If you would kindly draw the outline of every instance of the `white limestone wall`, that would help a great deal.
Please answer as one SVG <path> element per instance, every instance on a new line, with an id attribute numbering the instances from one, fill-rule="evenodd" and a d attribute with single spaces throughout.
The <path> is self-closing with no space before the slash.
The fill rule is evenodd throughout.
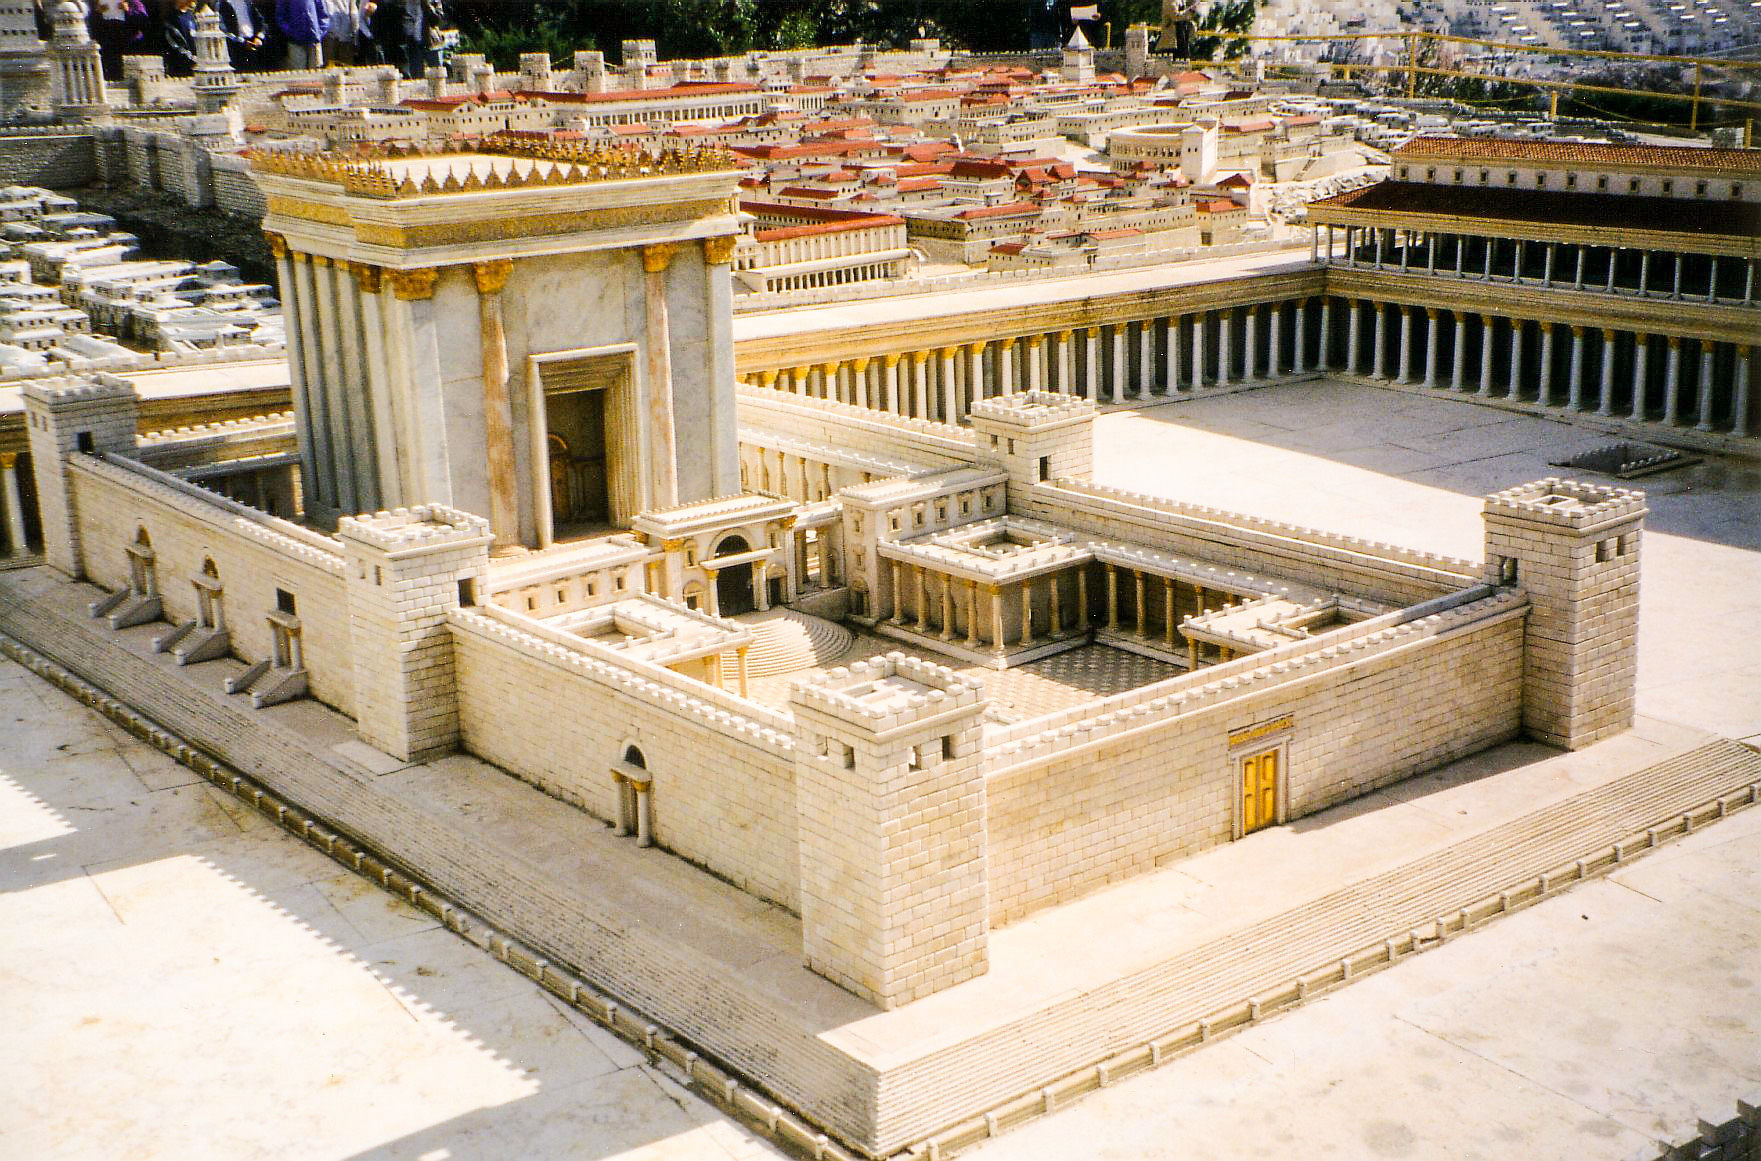
<path id="1" fill-rule="evenodd" d="M 227 501 L 153 481 L 139 472 L 78 455 L 68 460 L 67 471 L 75 502 L 86 575 L 111 591 L 129 585 L 130 569 L 126 549 L 145 528 L 156 557 L 157 582 L 167 622 L 179 623 L 196 617 L 196 594 L 191 579 L 212 558 L 223 586 L 222 602 L 234 654 L 251 663 L 271 656 L 272 638 L 266 615 L 277 608 L 277 588 L 295 595 L 311 696 L 347 714 L 354 715 L 353 646 L 339 550 L 321 546 L 326 539 L 268 516 L 252 519 Z"/>
<path id="2" fill-rule="evenodd" d="M 651 778 L 655 843 L 751 893 L 793 911 L 799 909 L 794 768 L 788 718 L 748 702 L 749 715 L 736 715 L 724 707 L 735 700 L 685 678 L 604 663 L 513 629 L 480 612 L 465 610 L 452 615 L 462 745 L 466 750 L 609 823 L 619 818 L 611 770 L 632 744 L 640 749 Z"/>
<path id="3" fill-rule="evenodd" d="M 1236 832 L 1237 758 L 1285 743 L 1287 818 L 1300 817 L 1514 737 L 1521 729 L 1523 637 L 1520 603 L 1491 597 L 1474 616 L 1441 620 L 1432 631 L 1417 622 L 1407 644 L 1326 655 L 1319 650 L 1312 663 L 1253 680 L 1226 678 L 1232 688 L 1192 696 L 1190 712 L 1147 713 L 1141 726 L 1124 714 L 1037 739 L 1023 752 L 1004 746 L 988 778 L 992 924 L 998 926 L 1229 840 Z M 1289 726 L 1231 750 L 1230 733 L 1289 716 Z M 1024 752 L 1033 760 L 1010 764 Z"/>

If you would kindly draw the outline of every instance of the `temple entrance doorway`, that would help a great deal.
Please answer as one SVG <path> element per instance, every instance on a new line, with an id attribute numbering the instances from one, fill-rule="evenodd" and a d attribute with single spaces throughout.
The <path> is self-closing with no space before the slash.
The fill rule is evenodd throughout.
<path id="1" fill-rule="evenodd" d="M 567 539 L 592 533 L 609 525 L 609 502 L 605 437 L 604 390 L 585 390 L 546 395 L 546 409 L 549 486 L 554 534 L 557 539 Z"/>
<path id="2" fill-rule="evenodd" d="M 1278 794 L 1280 747 L 1270 750 L 1244 758 L 1241 763 L 1241 832 L 1245 834 L 1278 823 Z"/>
<path id="3" fill-rule="evenodd" d="M 753 563 L 745 563 L 720 570 L 716 577 L 716 591 L 719 613 L 723 616 L 733 616 L 757 610 L 753 584 Z M 729 556 L 747 553 L 751 547 L 742 536 L 731 535 L 718 542 L 715 552 L 717 556 Z"/>
<path id="4" fill-rule="evenodd" d="M 585 349 L 532 356 L 529 361 L 530 417 L 528 435 L 532 468 L 528 495 L 540 549 L 558 541 L 598 535 L 624 527 L 645 506 L 648 493 L 640 479 L 642 432 L 632 370 L 631 347 Z"/>

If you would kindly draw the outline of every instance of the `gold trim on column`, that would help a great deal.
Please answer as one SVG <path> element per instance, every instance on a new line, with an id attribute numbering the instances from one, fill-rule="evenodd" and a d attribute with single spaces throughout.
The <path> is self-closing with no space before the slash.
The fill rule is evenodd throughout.
<path id="1" fill-rule="evenodd" d="M 665 272 L 678 248 L 676 243 L 654 243 L 642 247 L 642 259 L 645 272 L 652 274 Z"/>
<path id="2" fill-rule="evenodd" d="M 332 264 L 333 260 L 329 257 L 324 255 L 312 254 L 310 260 L 314 266 L 322 268 L 329 268 Z"/>
<path id="3" fill-rule="evenodd" d="M 285 235 L 272 231 L 264 231 L 264 235 L 273 256 L 278 259 L 286 257 L 290 253 Z"/>
<path id="4" fill-rule="evenodd" d="M 883 356 L 883 363 L 885 368 L 892 368 L 897 366 L 903 357 L 902 353 L 890 353 Z"/>
<path id="5" fill-rule="evenodd" d="M 475 285 L 479 294 L 499 293 L 504 289 L 510 277 L 513 264 L 510 259 L 502 258 L 473 263 L 471 269 Z"/>
<path id="6" fill-rule="evenodd" d="M 0 470 L 10 471 L 15 469 L 18 456 L 18 452 L 0 452 Z"/>
<path id="7" fill-rule="evenodd" d="M 734 254 L 737 243 L 737 235 L 722 235 L 703 239 L 705 261 L 710 265 L 720 265 L 730 263 Z"/>
<path id="8" fill-rule="evenodd" d="M 383 269 L 371 264 L 350 261 L 347 265 L 348 270 L 354 277 L 360 292 L 364 294 L 377 294 L 381 292 L 383 281 Z"/>
<path id="9" fill-rule="evenodd" d="M 394 269 L 387 271 L 397 299 L 407 301 L 428 299 L 432 298 L 439 271 L 431 267 L 405 269 Z"/>
<path id="10" fill-rule="evenodd" d="M 670 553 L 682 551 L 688 542 L 686 538 L 663 539 L 661 546 L 662 551 Z"/>

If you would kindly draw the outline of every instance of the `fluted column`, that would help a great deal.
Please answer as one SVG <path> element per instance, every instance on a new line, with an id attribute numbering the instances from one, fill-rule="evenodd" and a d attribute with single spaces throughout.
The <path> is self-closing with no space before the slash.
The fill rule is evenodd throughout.
<path id="1" fill-rule="evenodd" d="M 1205 363 L 1204 336 L 1206 317 L 1206 312 L 1200 312 L 1193 316 L 1192 339 L 1192 363 L 1190 371 L 1190 380 L 1192 388 L 1196 391 L 1204 386 Z"/>
<path id="2" fill-rule="evenodd" d="M 931 352 L 927 350 L 918 350 L 910 353 L 912 363 L 913 413 L 918 419 L 930 419 L 928 385 L 928 362 Z"/>
<path id="3" fill-rule="evenodd" d="M 1226 386 L 1230 382 L 1232 358 L 1232 324 L 1233 308 L 1227 308 L 1218 312 L 1218 342 L 1217 359 L 1218 367 L 1216 383 L 1219 387 Z"/>
<path id="4" fill-rule="evenodd" d="M 1567 408 L 1573 412 L 1581 410 L 1582 401 L 1583 341 L 1584 328 L 1579 325 L 1571 325 L 1572 342 L 1569 359 Z"/>
<path id="5" fill-rule="evenodd" d="M 1055 347 L 1058 369 L 1057 389 L 1060 393 L 1075 394 L 1074 332 L 1070 330 L 1062 330 L 1055 335 Z"/>
<path id="6" fill-rule="evenodd" d="M 895 414 L 904 414 L 901 410 L 899 365 L 902 355 L 895 353 L 890 353 L 883 356 L 883 378 L 887 412 Z"/>
<path id="7" fill-rule="evenodd" d="M 29 549 L 22 500 L 17 477 L 17 452 L 0 453 L 0 502 L 4 503 L 6 527 L 8 538 L 8 559 L 14 561 L 28 554 Z"/>
<path id="8" fill-rule="evenodd" d="M 1169 317 L 1166 323 L 1165 362 L 1164 371 L 1164 393 L 1171 397 L 1179 394 L 1181 379 L 1181 317 Z"/>
<path id="9" fill-rule="evenodd" d="M 1599 390 L 1599 404 L 1596 413 L 1601 416 L 1611 416 L 1613 412 L 1613 382 L 1615 358 L 1615 331 L 1606 328 L 1601 331 L 1602 340 Z"/>
<path id="10" fill-rule="evenodd" d="M 985 341 L 977 341 L 966 344 L 967 360 L 967 412 L 972 405 L 986 397 L 984 355 L 987 345 Z"/>
<path id="11" fill-rule="evenodd" d="M 1284 303 L 1274 302 L 1268 305 L 1269 314 L 1268 327 L 1268 347 L 1266 365 L 1266 374 L 1268 378 L 1276 378 L 1281 371 L 1282 359 L 1281 344 L 1282 340 L 1281 325 Z"/>
<path id="12" fill-rule="evenodd" d="M 1701 431 L 1712 431 L 1712 415 L 1714 407 L 1713 372 L 1714 346 L 1709 340 L 1699 339 L 1700 357 L 1697 410 L 1698 414 L 1695 429 Z"/>
<path id="13" fill-rule="evenodd" d="M 1425 314 L 1427 319 L 1425 364 L 1424 368 L 1423 387 L 1434 388 L 1436 383 L 1439 332 L 1437 323 L 1438 313 L 1437 308 L 1426 308 Z"/>
<path id="14" fill-rule="evenodd" d="M 1751 347 L 1745 344 L 1735 347 L 1735 367 L 1733 375 L 1733 404 L 1731 432 L 1742 437 L 1750 432 Z"/>
<path id="15" fill-rule="evenodd" d="M 856 405 L 870 409 L 878 409 L 878 401 L 875 397 L 875 393 L 870 372 L 871 359 L 867 357 L 859 357 L 851 361 L 853 384 L 853 401 Z"/>
<path id="16" fill-rule="evenodd" d="M 1027 343 L 1028 347 L 1026 359 L 1027 369 L 1027 386 L 1030 391 L 1046 390 L 1045 375 L 1045 337 L 1042 333 L 1028 336 Z"/>
<path id="17" fill-rule="evenodd" d="M 1399 384 L 1408 384 L 1411 347 L 1412 311 L 1402 304 L 1396 308 L 1400 313 L 1400 323 L 1398 335 L 1397 368 L 1395 382 Z"/>
<path id="18" fill-rule="evenodd" d="M 1452 317 L 1453 349 L 1451 381 L 1451 391 L 1460 392 L 1465 391 L 1465 357 L 1467 342 L 1467 314 L 1460 312 L 1451 312 Z"/>
<path id="19" fill-rule="evenodd" d="M 1544 320 L 1538 323 L 1541 334 L 1537 401 L 1544 405 L 1551 405 L 1554 331 L 1554 323 Z"/>
<path id="20" fill-rule="evenodd" d="M 1106 396 L 1110 402 L 1119 402 L 1124 398 L 1132 385 L 1128 339 L 1129 323 L 1113 324 L 1111 340 L 1112 372 L 1110 380 L 1106 386 Z"/>
<path id="21" fill-rule="evenodd" d="M 1667 337 L 1667 353 L 1663 423 L 1674 425 L 1679 421 L 1681 338 L 1673 335 Z"/>
<path id="22" fill-rule="evenodd" d="M 1489 315 L 1482 315 L 1480 376 L 1478 392 L 1478 396 L 1489 397 L 1492 393 L 1492 375 L 1495 335 L 1495 319 Z"/>
<path id="23" fill-rule="evenodd" d="M 1387 304 L 1379 302 L 1372 304 L 1374 312 L 1372 335 L 1373 335 L 1371 368 L 1371 377 L 1375 379 L 1385 379 L 1386 318 Z"/>
<path id="24" fill-rule="evenodd" d="M 1243 308 L 1244 321 L 1243 334 L 1244 357 L 1243 364 L 1243 380 L 1252 381 L 1257 377 L 1257 325 L 1258 307 L 1251 304 Z"/>
<path id="25" fill-rule="evenodd" d="M 939 365 L 940 407 L 940 421 L 947 424 L 957 424 L 960 414 L 957 375 L 957 360 L 960 353 L 960 347 L 941 348 Z"/>
<path id="26" fill-rule="evenodd" d="M 1005 338 L 998 341 L 996 352 L 997 394 L 1007 394 L 1016 391 L 1015 379 L 1016 375 L 1015 361 L 1016 340 L 1012 338 Z"/>
<path id="27" fill-rule="evenodd" d="M 1511 341 L 1508 383 L 1505 397 L 1511 399 L 1519 398 L 1521 393 L 1521 381 L 1523 373 L 1524 335 L 1526 328 L 1525 320 L 1513 318 L 1510 322 Z"/>
<path id="28" fill-rule="evenodd" d="M 1099 394 L 1100 362 L 1100 342 L 1101 332 L 1099 327 L 1089 327 L 1084 330 L 1081 387 L 1080 395 L 1091 402 L 1097 402 Z"/>
<path id="29" fill-rule="evenodd" d="M 1634 362 L 1632 376 L 1632 399 L 1630 413 L 1630 418 L 1635 421 L 1642 421 L 1646 418 L 1648 377 L 1648 334 L 1639 333 L 1634 336 Z"/>
<path id="30" fill-rule="evenodd" d="M 490 502 L 490 521 L 494 542 L 491 555 L 505 555 L 520 550 L 512 412 L 508 388 L 509 370 L 501 298 L 513 267 L 509 259 L 473 263 L 472 274 L 479 298 L 484 419 Z M 667 342 L 664 298 L 658 323 L 650 317 L 650 344 Z M 676 503 L 677 490 L 676 459 L 667 453 L 666 466 L 669 470 L 672 502 Z M 668 442 L 656 450 L 670 453 L 670 388 L 666 412 Z M 670 380 L 663 375 L 653 382 L 670 385 Z"/>
<path id="31" fill-rule="evenodd" d="M 1134 394 L 1141 398 L 1152 394 L 1154 390 L 1155 336 L 1156 321 L 1152 319 L 1144 319 L 1137 324 L 1138 344 L 1138 373 L 1136 377 Z"/>
<path id="32" fill-rule="evenodd" d="M 1349 300 L 1346 371 L 1351 374 L 1357 374 L 1359 368 L 1360 326 L 1360 300 Z"/>

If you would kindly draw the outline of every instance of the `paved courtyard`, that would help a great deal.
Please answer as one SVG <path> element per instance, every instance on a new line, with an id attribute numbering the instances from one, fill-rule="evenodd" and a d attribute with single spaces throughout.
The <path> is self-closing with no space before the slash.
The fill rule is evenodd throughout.
<path id="1" fill-rule="evenodd" d="M 736 1158 L 780 1156 L 490 957 L 317 856 L 16 667 L 0 664 L 0 851 L 0 1001 L 9 1013 L 0 1083 L 0 1156 L 26 1158 Z M 1761 810 L 1727 821 L 1622 871 L 986 1144 L 977 1158 L 1550 1157 L 1621 1160 L 1761 1094 Z M 1594 432 L 1447 399 L 1320 382 L 1112 414 L 1101 420 L 1097 456 L 1107 482 L 1478 558 L 1480 494 L 1546 474 L 1556 453 L 1608 442 Z M 1643 483 L 1654 499 L 1645 559 L 1640 712 L 1738 737 L 1761 739 L 1761 665 L 1750 654 L 1761 620 L 1761 465 L 1715 460 Z M 1063 689 L 1094 679 L 1075 672 L 1056 679 Z"/>

